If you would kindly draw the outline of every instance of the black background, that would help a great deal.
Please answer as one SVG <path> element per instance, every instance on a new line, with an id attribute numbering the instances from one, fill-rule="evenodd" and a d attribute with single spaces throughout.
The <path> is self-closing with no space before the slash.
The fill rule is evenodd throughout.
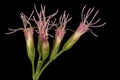
<path id="1" fill-rule="evenodd" d="M 3 34 L 7 32 L 8 32 L 8 28 L 18 28 L 22 26 L 22 22 L 19 16 L 20 12 L 24 12 L 27 15 L 29 15 L 33 9 L 33 5 L 36 4 L 38 9 L 40 9 L 40 5 L 42 4 L 46 5 L 46 14 L 50 14 L 54 12 L 58 9 L 59 9 L 59 16 L 65 9 L 73 18 L 66 27 L 75 30 L 79 24 L 80 20 L 81 20 L 80 15 L 83 6 L 87 4 L 87 8 L 94 7 L 95 7 L 96 11 L 98 8 L 100 11 L 98 15 L 101 19 L 101 22 L 105 22 L 106 20 L 107 24 L 106 25 L 100 28 L 92 29 L 95 33 L 99 35 L 99 37 L 95 37 L 89 32 L 88 32 L 82 36 L 80 40 L 68 51 L 63 54 L 49 66 L 47 68 L 43 73 L 40 79 L 43 80 L 60 80 L 71 79 L 75 80 L 96 79 L 105 79 L 112 78 L 112 68 L 113 58 L 111 53 L 113 50 L 112 46 L 114 41 L 113 42 L 113 37 L 112 20 L 111 5 L 109 0 L 19 0 L 7 2 L 8 1 L 4 0 L 5 1 L 0 3 L 4 5 L 3 7 L 1 4 L 1 21 L 0 38 L 1 50 L 0 54 L 2 54 L 0 60 L 1 58 L 1 64 L 2 68 L 1 69 L 1 73 L 4 75 L 1 77 L 5 78 L 2 80 L 9 80 L 7 79 L 16 80 L 32 80 L 31 75 L 31 66 L 30 62 L 27 57 L 25 43 L 24 36 L 22 32 L 23 31 L 19 31 L 14 34 L 8 35 Z M 62 45 L 69 38 L 72 33 L 73 32 L 67 31 L 67 33 L 64 39 Z"/>

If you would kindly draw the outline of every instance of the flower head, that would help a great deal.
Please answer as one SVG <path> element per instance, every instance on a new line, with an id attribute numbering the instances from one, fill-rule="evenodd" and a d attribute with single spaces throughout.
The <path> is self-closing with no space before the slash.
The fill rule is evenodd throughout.
<path id="1" fill-rule="evenodd" d="M 66 32 L 65 28 L 67 24 L 72 18 L 69 18 L 69 14 L 66 15 L 66 11 L 64 11 L 63 15 L 60 16 L 59 20 L 59 24 L 56 29 L 55 32 L 55 37 L 53 43 L 53 47 L 51 53 L 51 58 L 50 56 L 51 59 L 55 58 L 55 56 L 58 51 L 62 40 Z M 58 28 L 58 26 L 59 26 L 59 27 Z"/>
<path id="2" fill-rule="evenodd" d="M 17 32 L 19 30 L 23 30 L 26 42 L 27 53 L 29 60 L 34 61 L 35 56 L 35 52 L 34 41 L 33 37 L 34 31 L 34 29 L 31 24 L 30 21 L 33 14 L 33 10 L 30 16 L 31 17 L 27 17 L 24 13 L 20 13 L 20 17 L 22 20 L 24 28 L 12 29 L 9 28 L 9 29 L 11 32 L 5 34 L 11 34 Z"/>
<path id="3" fill-rule="evenodd" d="M 81 13 L 81 18 L 82 20 L 79 25 L 75 32 L 68 40 L 64 45 L 63 48 L 64 52 L 65 51 L 69 50 L 79 39 L 81 36 L 82 35 L 88 31 L 90 31 L 94 36 L 98 36 L 95 34 L 94 34 L 90 28 L 91 27 L 100 27 L 105 25 L 106 23 L 105 21 L 103 24 L 99 25 L 94 25 L 97 24 L 100 20 L 100 18 L 98 19 L 94 22 L 93 21 L 98 13 L 99 11 L 98 9 L 90 21 L 88 23 L 88 18 L 90 18 L 90 16 L 94 10 L 94 6 L 93 8 L 89 8 L 86 14 L 84 12 L 86 6 L 84 6 Z"/>
<path id="4" fill-rule="evenodd" d="M 33 17 L 36 24 L 38 28 L 39 37 L 42 41 L 47 40 L 48 40 L 48 34 L 49 36 L 48 32 L 50 24 L 50 22 L 51 18 L 55 16 L 57 14 L 58 10 L 53 14 L 49 16 L 46 17 L 45 12 L 45 6 L 42 6 L 41 4 L 41 11 L 39 12 L 37 11 L 36 6 L 34 6 L 35 10 L 36 13 L 39 20 L 36 20 L 35 17 Z"/>
<path id="5" fill-rule="evenodd" d="M 31 19 L 33 12 L 32 12 L 30 16 L 30 17 L 25 16 L 22 12 L 20 15 L 20 16 L 23 22 L 24 30 L 23 28 L 25 38 L 26 40 L 26 45 L 28 58 L 32 61 L 34 61 L 35 57 L 35 51 L 34 40 L 33 36 L 34 32 L 34 29 L 29 21 Z M 30 27 L 27 27 L 28 26 Z"/>
<path id="6" fill-rule="evenodd" d="M 42 6 L 41 4 L 41 11 L 39 12 L 37 11 L 36 6 L 34 6 L 36 14 L 37 14 L 38 20 L 35 19 L 35 15 L 33 18 L 33 19 L 36 24 L 38 28 L 38 31 L 37 31 L 39 35 L 38 36 L 38 51 L 41 56 L 42 53 L 42 59 L 44 60 L 48 57 L 49 53 L 49 49 L 50 45 L 49 47 L 48 35 L 49 36 L 48 32 L 50 25 L 51 27 L 50 21 L 51 23 L 51 18 L 52 18 L 57 14 L 58 10 L 56 12 L 51 15 L 46 17 L 45 10 L 45 6 Z"/>
<path id="7" fill-rule="evenodd" d="M 99 11 L 100 10 L 97 10 L 90 21 L 87 20 L 92 17 L 89 16 L 93 13 L 94 9 L 94 6 L 93 8 L 89 8 L 87 12 L 88 13 L 84 13 L 86 6 L 84 6 L 81 13 L 81 17 L 82 21 L 81 21 L 79 26 L 78 27 L 76 31 L 77 32 L 81 34 L 83 34 L 87 32 L 88 31 L 90 31 L 94 36 L 98 36 L 95 34 L 94 34 L 90 28 L 91 27 L 96 27 L 94 28 L 103 26 L 107 23 L 106 22 L 102 23 L 104 24 L 96 25 L 100 20 L 100 18 L 95 21 L 94 20 Z M 93 23 L 93 21 L 94 21 L 94 22 Z"/>
<path id="8" fill-rule="evenodd" d="M 62 40 L 65 34 L 66 30 L 65 29 L 67 24 L 72 18 L 73 17 L 69 18 L 69 14 L 66 15 L 66 11 L 64 11 L 63 15 L 60 16 L 59 21 L 59 26 L 58 24 L 59 28 L 58 26 L 55 32 L 55 38 L 59 38 L 57 39 Z"/>

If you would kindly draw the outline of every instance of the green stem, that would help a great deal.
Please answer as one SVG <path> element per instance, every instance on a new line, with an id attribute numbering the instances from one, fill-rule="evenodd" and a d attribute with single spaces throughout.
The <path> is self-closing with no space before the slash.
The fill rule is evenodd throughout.
<path id="1" fill-rule="evenodd" d="M 35 72 L 34 61 L 31 61 L 32 67 L 32 76 L 33 80 L 37 80 L 35 78 Z"/>
<path id="2" fill-rule="evenodd" d="M 55 59 L 61 55 L 64 51 L 65 50 L 61 50 L 57 55 L 56 53 Z"/>
<path id="3" fill-rule="evenodd" d="M 55 57 L 55 58 L 48 61 L 41 69 L 40 73 L 39 73 L 37 78 L 38 80 L 44 70 L 46 69 L 49 64 L 53 61 L 65 51 L 63 50 L 61 50 Z"/>
<path id="4" fill-rule="evenodd" d="M 39 74 L 41 70 L 43 63 L 44 65 L 45 60 L 40 61 L 42 60 L 38 60 L 37 65 L 35 76 L 37 78 L 39 78 Z"/>
<path id="5" fill-rule="evenodd" d="M 41 66 L 41 60 L 40 60 L 41 58 L 40 54 L 37 62 L 36 73 L 38 72 Z"/>
<path id="6" fill-rule="evenodd" d="M 38 79 L 41 75 L 42 73 L 45 69 L 53 60 L 49 60 L 43 67 L 40 72 L 37 78 Z"/>

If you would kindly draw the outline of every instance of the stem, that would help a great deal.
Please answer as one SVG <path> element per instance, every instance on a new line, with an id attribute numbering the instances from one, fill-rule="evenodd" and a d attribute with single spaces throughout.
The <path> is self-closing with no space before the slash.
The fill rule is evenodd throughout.
<path id="1" fill-rule="evenodd" d="M 45 69 L 53 60 L 49 60 L 43 67 L 40 72 L 38 76 L 39 77 L 40 77 L 42 73 Z"/>
<path id="2" fill-rule="evenodd" d="M 56 53 L 55 59 L 61 55 L 64 51 L 65 50 L 61 50 L 57 55 Z"/>
<path id="3" fill-rule="evenodd" d="M 33 80 L 37 80 L 35 78 L 35 74 L 34 71 L 35 73 L 34 61 L 31 61 L 32 67 L 32 76 Z"/>
<path id="4" fill-rule="evenodd" d="M 37 62 L 36 73 L 37 75 L 37 71 L 38 73 L 41 66 L 41 60 L 40 59 L 41 57 L 40 54 Z"/>
<path id="5" fill-rule="evenodd" d="M 56 57 L 50 60 L 42 67 L 40 72 L 37 78 L 38 80 L 44 70 L 46 69 L 48 65 L 52 62 L 65 51 L 63 50 L 62 50 L 55 56 Z"/>
<path id="6" fill-rule="evenodd" d="M 37 63 L 37 69 L 36 67 L 35 77 L 38 78 L 39 78 L 39 74 L 41 70 L 43 63 L 44 65 L 45 60 L 41 61 L 40 58 Z"/>

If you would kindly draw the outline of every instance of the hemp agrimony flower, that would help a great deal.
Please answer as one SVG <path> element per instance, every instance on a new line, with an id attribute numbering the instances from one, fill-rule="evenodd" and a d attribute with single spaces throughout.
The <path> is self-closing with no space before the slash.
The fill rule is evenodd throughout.
<path id="1" fill-rule="evenodd" d="M 32 62 L 34 62 L 35 57 L 35 53 L 34 40 L 33 36 L 34 32 L 34 28 L 33 30 L 31 23 L 29 21 L 33 13 L 33 11 L 31 15 L 29 18 L 27 17 L 22 13 L 21 12 L 20 16 L 23 22 L 24 30 L 23 29 L 26 42 L 26 45 L 28 57 L 31 61 Z M 27 28 L 28 24 L 30 26 L 31 27 Z"/>
<path id="2" fill-rule="evenodd" d="M 62 40 L 66 32 L 65 28 L 67 24 L 72 18 L 69 18 L 69 14 L 66 15 L 66 11 L 64 11 L 63 15 L 60 16 L 59 20 L 59 24 L 56 29 L 55 32 L 55 37 L 53 43 L 53 47 L 51 53 L 51 57 L 49 58 L 54 58 L 58 51 Z"/>
<path id="3" fill-rule="evenodd" d="M 96 27 L 94 28 L 103 26 L 107 23 L 105 21 L 103 24 L 99 25 L 94 25 L 97 24 L 100 20 L 100 18 L 94 22 L 93 21 L 97 14 L 98 14 L 99 10 L 96 11 L 94 15 L 90 21 L 89 23 L 87 19 L 90 17 L 90 16 L 94 10 L 94 6 L 93 8 L 89 8 L 87 12 L 88 13 L 84 13 L 85 7 L 87 6 L 84 6 L 81 13 L 81 17 L 82 21 L 80 23 L 78 27 L 74 33 L 68 40 L 64 45 L 63 47 L 63 51 L 64 49 L 65 51 L 70 49 L 79 39 L 81 36 L 82 35 L 88 31 L 90 31 L 93 35 L 97 37 L 97 35 L 93 33 L 91 29 L 88 27 Z"/>
<path id="4" fill-rule="evenodd" d="M 81 20 L 82 20 L 79 25 L 75 32 L 73 34 L 65 43 L 62 47 L 62 50 L 60 50 L 61 43 L 64 37 L 65 37 L 66 31 L 66 27 L 68 22 L 73 18 L 70 17 L 69 19 L 69 14 L 66 14 L 66 11 L 60 16 L 58 20 L 55 18 L 54 22 L 52 22 L 53 18 L 57 15 L 58 11 L 58 10 L 54 13 L 52 15 L 46 16 L 46 7 L 41 5 L 41 9 L 42 10 L 38 11 L 35 5 L 34 8 L 34 9 L 31 14 L 30 17 L 28 17 L 22 13 L 20 13 L 20 17 L 22 20 L 24 28 L 13 29 L 9 29 L 11 32 L 5 34 L 10 34 L 14 33 L 19 30 L 23 30 L 26 42 L 26 46 L 27 54 L 28 57 L 31 62 L 32 66 L 32 76 L 33 80 L 38 80 L 42 73 L 51 62 L 53 61 L 60 55 L 65 51 L 69 50 L 80 38 L 81 36 L 82 35 L 88 31 L 90 31 L 94 36 L 98 36 L 95 34 L 94 34 L 90 28 L 91 27 L 100 27 L 105 25 L 107 23 L 105 22 L 100 25 L 96 25 L 100 20 L 100 18 L 95 21 L 94 20 L 99 11 L 98 9 L 93 16 L 89 16 L 93 13 L 94 9 L 94 6 L 93 8 L 89 8 L 87 12 L 85 14 L 85 8 L 86 6 L 83 7 L 81 14 Z M 48 30 L 54 27 L 56 27 L 54 36 L 53 45 L 51 49 L 50 47 L 51 45 L 49 43 L 49 36 L 51 36 L 48 32 L 50 31 Z M 34 43 L 35 43 L 34 38 L 35 31 L 37 32 L 38 36 L 37 47 L 37 52 L 36 51 Z M 37 63 L 34 62 L 35 58 L 38 58 Z M 38 57 L 36 57 L 36 56 L 37 53 L 38 52 Z M 56 20 L 57 21 L 59 22 L 57 24 Z M 87 20 L 89 19 L 90 21 Z M 91 17 L 91 21 L 90 19 Z"/>
<path id="5" fill-rule="evenodd" d="M 21 11 L 20 16 L 20 17 L 23 23 L 24 28 L 13 29 L 9 29 L 11 32 L 5 34 L 10 34 L 14 33 L 19 30 L 23 30 L 26 42 L 27 53 L 28 57 L 31 61 L 34 61 L 35 55 L 34 41 L 33 36 L 34 32 L 34 28 L 32 26 L 30 22 L 30 20 L 34 12 L 33 10 L 30 16 L 31 17 L 28 17 L 23 13 Z"/>
<path id="6" fill-rule="evenodd" d="M 13 32 L 6 33 L 6 34 L 10 34 L 14 33 L 19 30 L 23 30 L 26 42 L 26 46 L 27 54 L 28 57 L 31 62 L 32 66 L 32 77 L 34 80 L 34 74 L 35 70 L 34 65 L 35 55 L 35 51 L 34 40 L 33 36 L 34 32 L 34 29 L 30 22 L 32 16 L 34 11 L 33 10 L 30 16 L 31 17 L 27 17 L 25 14 L 21 13 L 20 12 L 20 17 L 22 20 L 24 28 L 12 29 L 8 29 Z"/>

